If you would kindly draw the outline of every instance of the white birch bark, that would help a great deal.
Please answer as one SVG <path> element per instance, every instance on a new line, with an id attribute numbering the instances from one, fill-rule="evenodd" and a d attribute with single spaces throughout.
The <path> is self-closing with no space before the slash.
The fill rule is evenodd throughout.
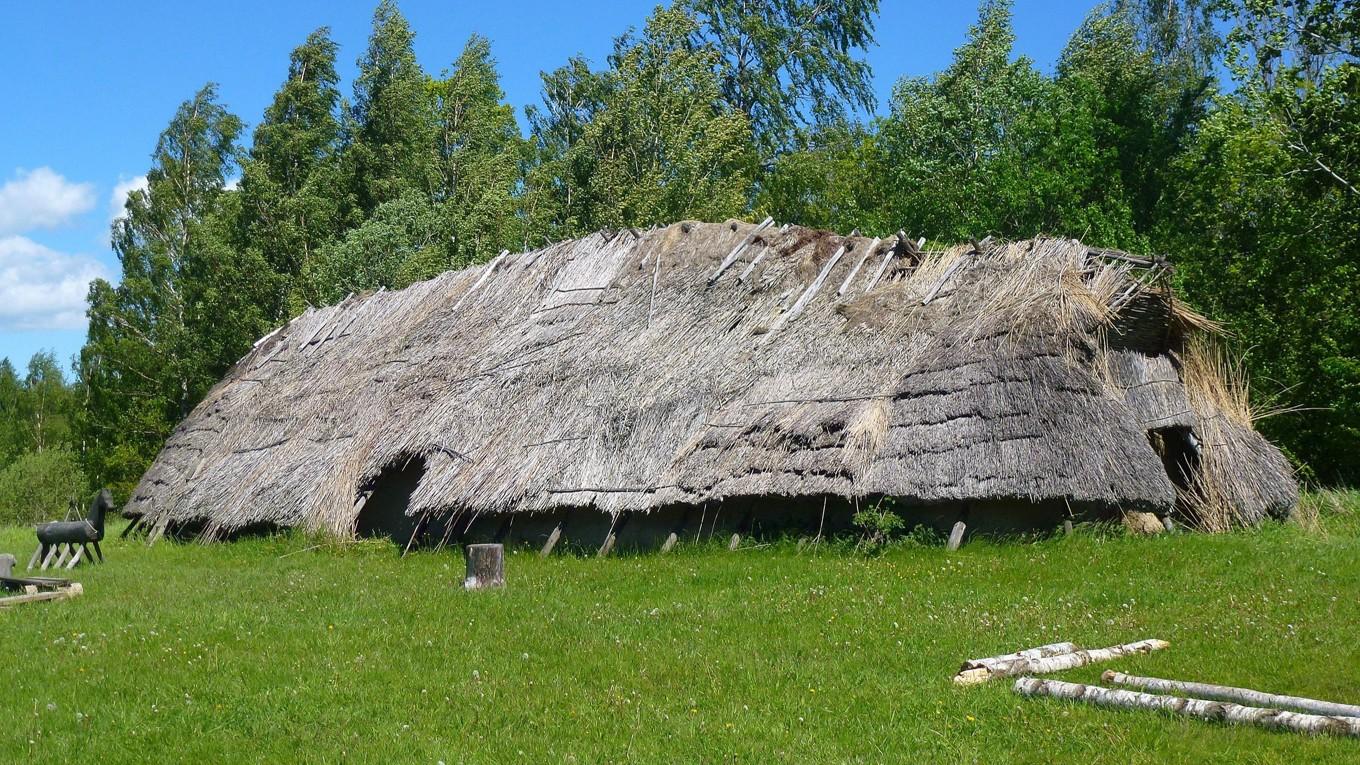
<path id="1" fill-rule="evenodd" d="M 1268 708 L 1246 706 L 1225 702 L 1153 694 L 1028 677 L 1023 677 L 1014 682 L 1013 691 L 1028 697 L 1045 696 L 1119 708 L 1156 710 L 1201 719 L 1239 725 L 1255 725 L 1271 729 L 1307 733 L 1360 737 L 1360 718 L 1313 715 Z"/>
<path id="2" fill-rule="evenodd" d="M 979 684 L 995 678 L 1032 674 L 1045 674 L 1079 667 L 1131 655 L 1147 653 L 1169 647 L 1169 642 L 1157 639 L 1149 639 L 1127 644 L 1098 649 L 1080 650 L 1058 655 L 1033 658 L 1022 657 L 1006 661 L 1001 661 L 975 669 L 966 669 L 955 676 L 955 683 L 961 685 Z"/>
<path id="3" fill-rule="evenodd" d="M 1110 670 L 1104 673 L 1102 679 L 1105 683 L 1136 688 L 1141 690 L 1233 702 L 1254 706 L 1293 709 L 1312 714 L 1327 716 L 1360 717 L 1360 706 L 1301 697 L 1273 694 L 1244 688 L 1158 678 L 1134 676 Z"/>

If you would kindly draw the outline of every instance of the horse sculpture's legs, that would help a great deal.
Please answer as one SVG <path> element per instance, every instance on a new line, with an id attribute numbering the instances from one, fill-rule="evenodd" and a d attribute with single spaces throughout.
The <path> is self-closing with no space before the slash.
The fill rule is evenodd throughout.
<path id="1" fill-rule="evenodd" d="M 32 570 L 37 565 L 45 551 L 45 546 L 41 541 L 30 559 L 26 570 Z"/>
<path id="2" fill-rule="evenodd" d="M 40 570 L 44 570 L 48 568 L 49 565 L 57 553 L 58 545 L 56 544 L 52 544 L 47 547 L 47 551 L 43 558 L 40 568 Z"/>
<path id="3" fill-rule="evenodd" d="M 92 542 L 94 551 L 98 558 L 99 563 L 104 563 L 104 557 L 98 541 Z"/>

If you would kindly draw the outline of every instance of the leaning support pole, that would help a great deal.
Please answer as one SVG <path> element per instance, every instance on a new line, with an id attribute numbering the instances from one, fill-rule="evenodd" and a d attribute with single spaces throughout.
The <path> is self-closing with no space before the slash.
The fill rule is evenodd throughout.
<path id="1" fill-rule="evenodd" d="M 1028 677 L 1017 679 L 1013 687 L 1016 693 L 1029 697 L 1044 696 L 1120 708 L 1157 710 L 1202 719 L 1240 725 L 1254 725 L 1277 730 L 1356 737 L 1360 737 L 1360 718 L 1304 714 L 1268 708 L 1246 706 L 1225 702 L 1153 694 Z"/>
<path id="2" fill-rule="evenodd" d="M 1272 694 L 1244 688 L 1129 675 L 1111 670 L 1102 674 L 1102 682 L 1160 693 L 1166 693 L 1239 703 L 1252 706 L 1291 709 L 1322 716 L 1360 717 L 1360 706 L 1292 696 Z"/>
<path id="3" fill-rule="evenodd" d="M 1127 644 L 1098 649 L 1084 650 L 1053 656 L 1034 658 L 1020 658 L 962 671 L 955 676 L 954 683 L 961 685 L 974 685 L 996 678 L 1032 674 L 1045 674 L 1079 667 L 1131 655 L 1147 653 L 1169 647 L 1169 642 L 1157 639 L 1149 639 Z"/>
<path id="4" fill-rule="evenodd" d="M 549 535 L 545 543 L 540 551 L 540 557 L 546 558 L 550 555 L 560 539 L 564 530 L 565 519 L 557 524 Z"/>

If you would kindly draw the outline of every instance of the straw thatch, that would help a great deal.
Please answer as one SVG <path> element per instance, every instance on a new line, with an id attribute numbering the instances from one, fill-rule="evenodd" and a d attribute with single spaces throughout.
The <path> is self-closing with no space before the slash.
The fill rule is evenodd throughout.
<path id="1" fill-rule="evenodd" d="M 684 223 L 645 232 L 600 233 L 450 273 L 399 291 L 352 296 L 335 306 L 309 311 L 258 343 L 177 429 L 132 496 L 128 511 L 157 527 L 198 524 L 207 538 L 261 523 L 353 533 L 361 504 L 385 472 L 419 459 L 425 465 L 409 501 L 409 514 L 475 514 L 591 508 L 611 514 L 742 498 L 896 497 L 901 507 L 980 502 L 998 506 L 1052 502 L 1083 510 L 1174 512 L 1196 523 L 1199 503 L 1218 503 L 1213 522 L 1248 523 L 1292 508 L 1297 492 L 1287 461 L 1233 409 L 1227 381 L 1215 377 L 1198 355 L 1187 378 L 1187 352 L 1215 327 L 1171 298 L 1166 265 L 1059 239 L 960 246 L 923 254 L 909 240 L 845 237 L 795 226 L 762 228 L 735 223 Z"/>

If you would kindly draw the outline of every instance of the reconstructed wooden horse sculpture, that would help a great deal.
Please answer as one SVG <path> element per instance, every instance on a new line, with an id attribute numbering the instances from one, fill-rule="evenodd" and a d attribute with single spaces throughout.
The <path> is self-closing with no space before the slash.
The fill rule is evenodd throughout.
<path id="1" fill-rule="evenodd" d="M 93 546 L 94 555 L 102 563 L 104 558 L 99 543 L 104 537 L 106 513 L 114 507 L 109 489 L 102 489 L 92 503 L 87 517 L 83 520 L 50 522 L 39 525 L 36 531 L 39 544 L 28 564 L 30 570 L 41 561 L 41 569 L 47 569 L 49 565 L 59 568 L 63 566 L 68 570 L 74 567 L 82 558 L 93 560 L 89 547 Z"/>

